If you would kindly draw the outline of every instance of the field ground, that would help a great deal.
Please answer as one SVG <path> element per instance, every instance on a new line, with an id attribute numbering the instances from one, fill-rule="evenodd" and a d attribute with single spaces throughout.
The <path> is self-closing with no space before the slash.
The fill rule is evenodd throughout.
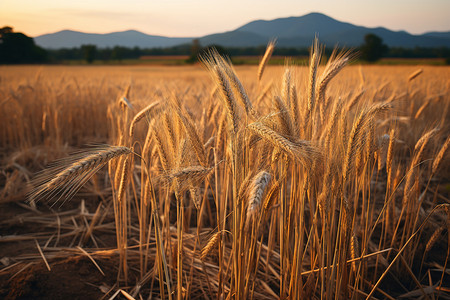
<path id="1" fill-rule="evenodd" d="M 138 59 L 124 59 L 120 61 L 115 60 L 105 61 L 98 60 L 94 61 L 93 65 L 153 65 L 176 66 L 180 66 L 189 65 L 186 60 L 190 57 L 186 55 L 175 55 L 169 56 L 144 56 Z M 444 58 L 381 58 L 375 65 L 394 65 L 398 66 L 407 65 L 415 66 L 426 65 L 445 66 L 446 62 Z M 233 64 L 238 65 L 258 65 L 261 58 L 260 56 L 233 56 L 232 59 Z M 305 66 L 308 65 L 309 56 L 299 56 L 290 58 L 290 63 L 301 66 Z M 272 65 L 285 65 L 285 56 L 273 56 L 269 64 Z M 69 60 L 62 63 L 64 65 L 86 65 L 87 63 L 83 60 Z M 357 64 L 361 63 L 366 64 L 363 62 L 356 62 Z"/>
<path id="2" fill-rule="evenodd" d="M 238 118 L 237 133 L 233 134 L 231 120 L 211 72 L 201 65 L 182 66 L 169 58 L 164 63 L 176 66 L 142 65 L 106 66 L 0 66 L 0 299 L 122 299 L 177 296 L 193 299 L 234 297 L 264 299 L 299 297 L 318 299 L 347 298 L 364 299 L 369 295 L 375 299 L 415 298 L 450 299 L 449 245 L 450 241 L 450 151 L 442 151 L 450 133 L 450 67 L 429 66 L 437 61 L 420 61 L 421 66 L 349 65 L 328 84 L 325 102 L 318 109 L 307 113 L 311 72 L 307 67 L 291 67 L 292 75 L 288 85 L 284 66 L 267 66 L 261 81 L 257 81 L 257 65 L 236 66 L 235 70 L 256 110 L 267 119 L 255 119 L 241 107 L 236 113 Z M 53 161 L 93 143 L 131 146 L 148 161 L 148 166 L 136 156 L 128 164 L 121 158 L 100 170 L 70 201 L 52 206 L 45 200 L 26 202 L 34 175 Z M 198 182 L 199 199 L 194 197 L 192 182 L 186 191 L 177 191 L 182 185 L 177 172 L 204 164 L 213 171 Z M 268 210 L 260 204 L 260 219 L 245 220 L 256 201 L 252 193 L 259 189 L 256 178 L 265 169 L 270 182 L 259 191 L 270 202 Z M 162 108 L 138 124 L 130 139 L 127 130 L 135 114 L 156 100 Z M 266 138 L 249 124 L 271 127 L 277 139 Z M 195 149 L 196 135 L 207 152 L 205 158 Z M 375 114 L 368 108 L 389 104 L 389 110 Z M 220 241 L 205 255 L 206 244 L 217 236 Z M 369 118 L 359 130 L 355 133 L 360 115 Z M 283 136 L 294 150 L 277 144 Z M 153 198 L 146 186 L 154 182 Z M 286 105 L 275 101 L 273 95 L 279 95 Z M 298 99 L 298 111 L 292 108 L 293 99 Z M 164 178 L 177 179 L 171 187 Z M 355 238 L 360 252 L 353 253 Z M 177 138 L 177 146 L 172 145 L 171 134 Z M 309 144 L 292 137 L 294 132 Z M 201 200 L 199 211 L 192 203 Z M 211 136 L 216 137 L 211 146 L 207 146 Z M 145 63 L 154 64 L 153 58 L 146 58 Z M 145 146 L 150 135 L 151 139 L 147 153 Z M 399 61 L 383 60 L 384 65 Z M 352 149 L 352 136 L 358 141 Z M 387 133 L 388 143 L 381 143 Z M 320 148 L 320 158 L 313 153 Z M 309 150 L 298 156 L 303 147 Z M 411 79 L 419 67 L 422 71 Z M 258 62 L 244 58 L 250 64 Z M 268 193 L 275 190 L 273 199 Z M 157 209 L 159 218 L 152 214 Z"/>

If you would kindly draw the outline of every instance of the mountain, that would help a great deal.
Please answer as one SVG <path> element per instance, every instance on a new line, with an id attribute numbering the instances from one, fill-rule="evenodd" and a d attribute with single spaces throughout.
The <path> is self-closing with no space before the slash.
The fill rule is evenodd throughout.
<path id="1" fill-rule="evenodd" d="M 282 18 L 268 21 L 264 20 L 259 20 L 248 23 L 232 31 L 220 34 L 216 34 L 203 37 L 199 40 L 203 44 L 219 44 L 225 46 L 241 46 L 264 45 L 272 39 L 277 38 L 277 47 L 306 47 L 310 46 L 315 36 L 318 36 L 320 42 L 330 46 L 338 44 L 341 46 L 356 47 L 363 44 L 365 34 L 372 33 L 378 35 L 383 39 L 384 43 L 391 47 L 436 47 L 445 46 L 450 47 L 450 32 L 435 32 L 424 35 L 413 35 L 403 31 L 392 31 L 382 27 L 370 28 L 339 21 L 320 13 L 311 13 L 300 17 L 294 17 Z"/>
<path id="2" fill-rule="evenodd" d="M 404 47 L 408 48 L 419 47 L 450 47 L 450 32 L 431 32 L 421 35 L 413 35 L 405 31 L 392 31 L 383 27 L 370 28 L 339 21 L 320 13 L 312 13 L 299 17 L 292 17 L 269 20 L 258 20 L 250 22 L 234 30 L 205 36 L 198 38 L 202 45 L 209 45 L 214 44 L 229 47 L 249 47 L 265 45 L 271 40 L 277 38 L 277 47 L 306 47 L 310 46 L 314 37 L 318 36 L 320 42 L 332 47 L 337 44 L 341 46 L 356 47 L 364 43 L 364 36 L 369 33 L 375 34 L 382 38 L 385 44 L 391 47 Z M 45 48 L 77 47 L 83 44 L 94 44 L 100 47 L 111 47 L 117 45 L 129 47 L 137 46 L 143 48 L 168 47 L 191 42 L 192 38 L 171 38 L 160 36 L 148 35 L 134 30 L 104 34 L 90 34 L 66 30 L 55 33 L 39 36 L 35 38 L 36 43 Z"/>
<path id="3" fill-rule="evenodd" d="M 448 38 L 446 39 L 450 38 L 450 31 L 446 32 L 430 32 L 423 34 L 426 36 L 436 37 L 443 38 Z"/>
<path id="4" fill-rule="evenodd" d="M 93 44 L 100 48 L 102 48 L 118 46 L 147 48 L 168 47 L 191 42 L 192 38 L 171 38 L 162 36 L 148 35 L 138 31 L 132 30 L 103 34 L 85 33 L 68 30 L 64 30 L 55 33 L 42 35 L 34 38 L 37 45 L 49 49 L 78 47 L 84 44 Z"/>

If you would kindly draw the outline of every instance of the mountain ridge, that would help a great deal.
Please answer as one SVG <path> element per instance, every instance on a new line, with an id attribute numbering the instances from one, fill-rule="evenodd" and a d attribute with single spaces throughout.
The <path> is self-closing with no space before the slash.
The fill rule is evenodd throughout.
<path id="1" fill-rule="evenodd" d="M 255 20 L 247 23 L 233 30 L 197 37 L 168 37 L 160 35 L 149 35 L 133 29 L 103 34 L 93 33 L 87 33 L 71 30 L 64 30 L 35 37 L 35 42 L 40 46 L 50 49 L 78 47 L 84 44 L 93 44 L 101 48 L 119 46 L 149 48 L 164 48 L 189 43 L 194 39 L 198 39 L 203 46 L 214 44 L 229 47 L 250 47 L 266 45 L 270 40 L 277 39 L 277 47 L 309 47 L 315 36 L 319 37 L 320 42 L 330 46 L 337 45 L 351 47 L 356 47 L 363 43 L 365 34 L 372 33 L 380 36 L 389 47 L 403 47 L 407 48 L 420 47 L 450 47 L 450 31 L 444 32 L 429 32 L 419 35 L 413 35 L 403 30 L 399 31 L 393 31 L 383 27 L 369 28 L 337 20 L 324 14 L 315 12 L 298 17 L 294 16 L 269 20 Z"/>

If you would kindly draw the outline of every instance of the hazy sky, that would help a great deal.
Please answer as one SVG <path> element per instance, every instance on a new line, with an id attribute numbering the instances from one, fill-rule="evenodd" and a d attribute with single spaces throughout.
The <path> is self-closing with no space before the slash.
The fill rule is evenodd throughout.
<path id="1" fill-rule="evenodd" d="M 252 20 L 261 19 L 269 20 L 282 17 L 299 16 L 312 12 L 321 12 L 338 20 L 368 27 L 382 26 L 394 30 L 404 30 L 416 34 L 432 31 L 450 31 L 450 0 L 379 0 L 375 1 L 353 0 L 325 0 L 311 1 L 289 0 L 226 0 L 217 1 L 209 0 L 89 0 L 0 0 L 0 26 L 12 26 L 15 30 L 33 36 L 54 32 L 65 29 L 96 33 L 104 33 L 134 29 L 150 34 L 178 37 L 192 37 L 232 30 Z"/>

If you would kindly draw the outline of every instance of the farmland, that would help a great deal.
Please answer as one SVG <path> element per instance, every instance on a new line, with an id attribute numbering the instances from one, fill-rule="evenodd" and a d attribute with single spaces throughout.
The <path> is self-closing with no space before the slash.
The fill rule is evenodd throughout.
<path id="1" fill-rule="evenodd" d="M 256 66 L 232 66 L 217 56 L 211 56 L 204 65 L 176 66 L 0 66 L 0 296 L 9 299 L 81 298 L 88 299 L 108 298 L 221 299 L 332 299 L 336 298 L 379 299 L 449 297 L 450 161 L 450 68 L 443 66 L 400 66 L 346 65 L 353 57 L 345 52 L 321 63 L 318 49 L 304 65 L 267 66 L 262 70 Z"/>

